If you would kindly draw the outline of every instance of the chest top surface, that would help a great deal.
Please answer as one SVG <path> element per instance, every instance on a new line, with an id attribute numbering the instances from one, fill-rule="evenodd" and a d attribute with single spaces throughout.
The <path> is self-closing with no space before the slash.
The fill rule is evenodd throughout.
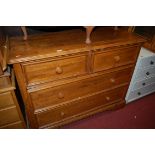
<path id="1" fill-rule="evenodd" d="M 9 54 L 8 63 L 11 64 L 22 62 L 39 59 L 65 55 L 76 54 L 86 51 L 98 49 L 102 48 L 102 49 L 111 47 L 127 45 L 128 44 L 132 44 L 141 43 L 145 41 L 145 39 L 137 35 L 132 33 L 128 33 L 127 31 L 123 30 L 117 30 L 117 31 L 112 28 L 109 28 L 97 27 L 93 32 L 91 36 L 92 43 L 89 45 L 85 44 L 85 32 L 83 29 L 73 30 L 69 30 L 61 32 L 47 33 L 34 35 L 30 35 L 27 41 L 23 41 L 22 36 L 20 37 L 16 37 L 10 38 L 10 50 Z"/>

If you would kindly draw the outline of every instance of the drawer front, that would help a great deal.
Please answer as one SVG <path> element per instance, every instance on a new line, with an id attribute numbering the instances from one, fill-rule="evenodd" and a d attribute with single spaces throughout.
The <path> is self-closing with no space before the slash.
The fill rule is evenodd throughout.
<path id="1" fill-rule="evenodd" d="M 4 77 L 0 77 L 0 88 L 2 91 L 3 93 L 5 89 L 6 92 L 5 88 L 8 88 L 12 86 L 10 80 L 9 76 L 2 76 Z"/>
<path id="2" fill-rule="evenodd" d="M 78 56 L 80 57 L 65 58 L 65 59 L 49 61 L 32 63 L 28 64 L 23 64 L 23 68 L 25 75 L 27 84 L 30 85 L 44 82 L 57 80 L 60 79 L 71 77 L 75 77 L 86 73 L 86 56 Z"/>
<path id="3" fill-rule="evenodd" d="M 5 110 L 0 110 L 0 126 L 9 124 L 10 123 L 11 123 L 15 122 L 20 121 L 20 116 L 19 118 L 18 112 L 16 108 L 17 107 L 12 107 L 12 108 Z"/>
<path id="4" fill-rule="evenodd" d="M 4 74 L 3 73 L 3 57 L 1 47 L 0 48 L 0 75 Z"/>
<path id="5" fill-rule="evenodd" d="M 24 129 L 25 128 L 22 122 L 17 122 L 15 123 L 9 124 L 5 126 L 0 127 L 0 128 L 5 129 Z"/>
<path id="6" fill-rule="evenodd" d="M 152 83 L 152 84 L 142 88 L 135 90 L 130 92 L 127 98 L 126 97 L 127 102 L 129 102 L 142 97 L 149 94 L 153 92 L 155 92 L 155 83 Z"/>
<path id="7" fill-rule="evenodd" d="M 0 109 L 10 106 L 14 105 L 13 97 L 12 96 L 11 92 L 7 92 L 5 93 L 1 93 L 0 96 Z"/>
<path id="8" fill-rule="evenodd" d="M 127 89 L 127 87 L 121 87 L 104 93 L 102 93 L 85 98 L 78 101 L 72 102 L 62 106 L 43 112 L 36 114 L 37 120 L 38 118 L 38 123 L 40 127 L 48 124 L 56 122 L 76 116 L 80 114 L 94 109 L 95 108 L 99 108 L 100 106 L 109 105 L 113 103 L 122 99 L 123 99 L 125 93 Z"/>
<path id="9" fill-rule="evenodd" d="M 117 50 L 109 51 L 101 53 L 96 53 L 94 57 L 94 71 L 98 71 L 110 69 L 111 68 L 120 66 L 128 64 L 134 63 L 137 57 L 138 47 L 136 46 L 137 47 L 124 48 Z"/>
<path id="10" fill-rule="evenodd" d="M 142 58 L 140 61 L 140 65 L 139 63 L 140 67 L 144 68 L 149 67 L 153 67 L 154 66 L 155 68 L 155 56 L 150 56 L 152 57 Z"/>
<path id="11" fill-rule="evenodd" d="M 155 67 L 151 67 L 153 68 L 139 69 L 138 68 L 135 78 L 134 76 L 135 79 L 133 80 L 138 80 L 151 77 L 155 75 Z"/>
<path id="12" fill-rule="evenodd" d="M 57 104 L 69 101 L 73 99 L 77 99 L 77 98 L 91 94 L 96 92 L 115 87 L 121 85 L 119 84 L 129 83 L 130 77 L 132 72 L 132 68 L 128 68 L 123 70 L 122 70 L 111 73 L 93 77 L 78 81 L 51 88 L 45 89 L 30 93 L 31 98 L 34 106 L 34 109 L 38 109 L 45 108 L 45 107 L 57 105 Z"/>
<path id="13" fill-rule="evenodd" d="M 134 90 L 145 87 L 145 86 L 150 85 L 150 84 L 155 82 L 155 76 L 149 78 L 139 81 L 138 81 L 132 84 L 132 90 Z"/>

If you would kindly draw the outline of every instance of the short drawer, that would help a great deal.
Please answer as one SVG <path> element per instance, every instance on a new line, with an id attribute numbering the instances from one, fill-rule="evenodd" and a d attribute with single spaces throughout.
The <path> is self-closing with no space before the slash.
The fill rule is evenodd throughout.
<path id="1" fill-rule="evenodd" d="M 109 105 L 122 99 L 123 99 L 124 96 L 127 89 L 127 87 L 122 87 L 106 92 L 97 94 L 74 102 L 69 103 L 65 105 L 43 112 L 36 114 L 37 119 L 40 127 L 57 122 L 77 116 L 83 113 L 94 109 L 95 108 L 99 108 L 100 106 L 104 106 Z"/>
<path id="2" fill-rule="evenodd" d="M 5 110 L 0 110 L 0 126 L 10 124 L 8 123 L 12 123 L 15 122 L 20 121 L 20 116 L 19 118 L 18 112 L 16 108 L 17 107 L 11 107 L 13 108 L 3 109 Z"/>
<path id="3" fill-rule="evenodd" d="M 153 67 L 154 66 L 155 68 L 155 54 L 154 56 L 142 58 L 140 61 L 139 66 L 143 68 L 149 67 Z"/>
<path id="4" fill-rule="evenodd" d="M 0 128 L 5 129 L 24 129 L 25 127 L 23 123 L 21 122 L 14 122 L 16 123 L 7 124 L 9 125 L 1 126 Z"/>
<path id="5" fill-rule="evenodd" d="M 47 61 L 35 62 L 22 64 L 24 72 L 26 79 L 27 84 L 30 85 L 31 85 L 44 82 L 57 80 L 70 77 L 75 77 L 86 73 L 86 57 L 84 54 L 83 56 L 73 57 L 56 60 Z"/>
<path id="6" fill-rule="evenodd" d="M 1 91 L 0 92 L 5 92 L 6 90 L 4 89 L 11 87 L 12 85 L 11 84 L 10 77 L 8 76 L 3 76 L 1 77 L 0 78 L 0 89 Z"/>
<path id="7" fill-rule="evenodd" d="M 95 73 L 97 71 L 106 70 L 111 68 L 120 66 L 134 63 L 136 60 L 138 52 L 138 47 L 136 46 L 128 48 L 122 48 L 118 50 L 109 51 L 105 52 L 96 53 L 94 56 L 94 69 Z"/>
<path id="8" fill-rule="evenodd" d="M 138 81 L 136 81 L 136 82 L 132 84 L 132 90 L 134 90 L 145 87 L 145 86 L 150 85 L 150 84 L 155 82 L 155 76 L 152 77 Z"/>
<path id="9" fill-rule="evenodd" d="M 125 68 L 127 69 L 117 71 L 112 73 L 106 74 L 102 74 L 97 76 L 91 77 L 85 79 L 70 83 L 59 86 L 54 87 L 46 89 L 44 89 L 32 92 L 30 94 L 32 101 L 35 110 L 43 108 L 50 106 L 54 106 L 60 103 L 67 102 L 71 100 L 76 99 L 80 97 L 86 96 L 93 93 L 113 88 L 122 84 L 130 83 L 129 82 L 132 72 L 132 67 L 130 68 Z"/>
<path id="10" fill-rule="evenodd" d="M 0 109 L 10 106 L 14 105 L 13 97 L 12 96 L 11 92 L 6 92 L 4 93 L 0 93 Z"/>
<path id="11" fill-rule="evenodd" d="M 148 85 L 145 87 L 135 90 L 130 92 L 126 98 L 126 101 L 129 102 L 130 102 L 137 99 L 149 94 L 153 92 L 155 92 L 155 83 L 151 83 L 153 84 Z"/>
<path id="12" fill-rule="evenodd" d="M 134 75 L 137 75 L 133 77 L 136 78 L 133 80 L 137 80 L 137 81 L 142 79 L 151 77 L 155 75 L 155 67 L 151 67 L 151 68 L 142 69 L 140 68 L 138 69 L 136 74 Z"/>

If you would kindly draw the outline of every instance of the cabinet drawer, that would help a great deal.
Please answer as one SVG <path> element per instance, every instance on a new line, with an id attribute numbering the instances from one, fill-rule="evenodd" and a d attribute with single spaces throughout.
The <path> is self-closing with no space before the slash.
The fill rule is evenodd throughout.
<path id="1" fill-rule="evenodd" d="M 12 107 L 12 108 L 1 110 L 0 111 L 0 126 L 10 124 L 8 123 L 12 123 L 15 122 L 20 121 L 20 116 L 19 118 L 18 112 L 16 108 L 17 107 Z"/>
<path id="2" fill-rule="evenodd" d="M 0 77 L 0 92 L 5 92 L 7 88 L 11 87 L 12 86 L 10 81 L 10 77 L 8 76 L 2 76 L 4 77 Z"/>
<path id="3" fill-rule="evenodd" d="M 129 83 L 130 77 L 132 72 L 132 68 L 125 68 L 127 69 L 117 71 L 112 73 L 99 75 L 100 76 L 89 77 L 89 78 L 74 82 L 51 88 L 41 90 L 33 92 L 30 93 L 31 98 L 35 109 L 37 110 L 38 109 L 45 108 L 45 107 L 57 105 L 57 104 L 69 101 L 73 99 L 77 99 L 77 98 L 81 97 L 100 91 L 113 88 L 113 87 L 120 86 L 118 85 Z"/>
<path id="4" fill-rule="evenodd" d="M 150 57 L 144 58 L 143 57 L 140 61 L 140 62 L 139 66 L 143 68 L 149 67 L 153 67 L 154 66 L 155 68 L 155 55 Z"/>
<path id="5" fill-rule="evenodd" d="M 57 80 L 60 79 L 71 77 L 75 77 L 86 73 L 86 57 L 84 54 L 83 56 L 73 57 L 56 60 L 40 62 L 32 63 L 26 63 L 22 65 L 25 75 L 27 84 L 30 85 L 44 82 Z"/>
<path id="6" fill-rule="evenodd" d="M 155 76 L 148 78 L 143 80 L 137 81 L 136 82 L 132 84 L 132 90 L 134 90 L 144 87 L 148 85 L 150 85 L 150 84 L 155 82 Z"/>
<path id="7" fill-rule="evenodd" d="M 16 123 L 12 123 L 5 126 L 1 126 L 0 128 L 5 129 L 24 129 L 25 127 L 23 123 L 21 122 L 14 122 Z"/>
<path id="8" fill-rule="evenodd" d="M 134 76 L 134 80 L 138 80 L 151 77 L 155 75 L 155 67 L 151 67 L 153 68 L 139 69 L 138 68 L 135 78 Z"/>
<path id="9" fill-rule="evenodd" d="M 43 112 L 36 114 L 37 120 L 38 118 L 38 123 L 40 127 L 48 124 L 64 120 L 65 119 L 79 115 L 82 113 L 86 112 L 95 108 L 99 108 L 100 106 L 104 106 L 109 105 L 115 102 L 116 101 L 122 100 L 127 89 L 126 85 L 125 87 L 121 87 L 107 92 L 101 93 L 91 96 L 87 98 L 81 99 L 77 101 L 68 103 L 68 104 Z"/>
<path id="10" fill-rule="evenodd" d="M 100 53 L 96 53 L 94 57 L 94 71 L 99 71 L 109 69 L 111 68 L 120 66 L 129 64 L 134 63 L 137 57 L 138 47 L 136 46 L 128 48 L 124 48 L 117 50 L 109 51 Z"/>
<path id="11" fill-rule="evenodd" d="M 14 105 L 13 97 L 12 96 L 11 92 L 7 92 L 5 93 L 1 93 L 0 96 L 0 109 L 10 106 Z"/>
<path id="12" fill-rule="evenodd" d="M 134 100 L 142 97 L 151 93 L 155 91 L 155 83 L 152 83 L 152 84 L 142 88 L 135 90 L 130 92 L 126 99 L 128 103 L 129 102 L 130 102 Z"/>
<path id="13" fill-rule="evenodd" d="M 1 46 L 0 49 L 0 75 L 4 74 L 3 73 L 3 57 L 1 49 Z"/>

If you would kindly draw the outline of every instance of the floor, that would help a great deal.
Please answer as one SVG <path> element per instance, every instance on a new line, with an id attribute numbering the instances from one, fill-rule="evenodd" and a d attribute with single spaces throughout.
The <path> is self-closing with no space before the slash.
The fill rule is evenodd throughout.
<path id="1" fill-rule="evenodd" d="M 138 100 L 132 102 L 128 104 L 123 108 L 115 111 L 110 111 L 104 112 L 91 116 L 88 118 L 80 120 L 70 124 L 66 125 L 61 128 L 66 129 L 154 129 L 155 127 L 155 93 L 152 94 L 147 96 L 146 96 Z"/>

